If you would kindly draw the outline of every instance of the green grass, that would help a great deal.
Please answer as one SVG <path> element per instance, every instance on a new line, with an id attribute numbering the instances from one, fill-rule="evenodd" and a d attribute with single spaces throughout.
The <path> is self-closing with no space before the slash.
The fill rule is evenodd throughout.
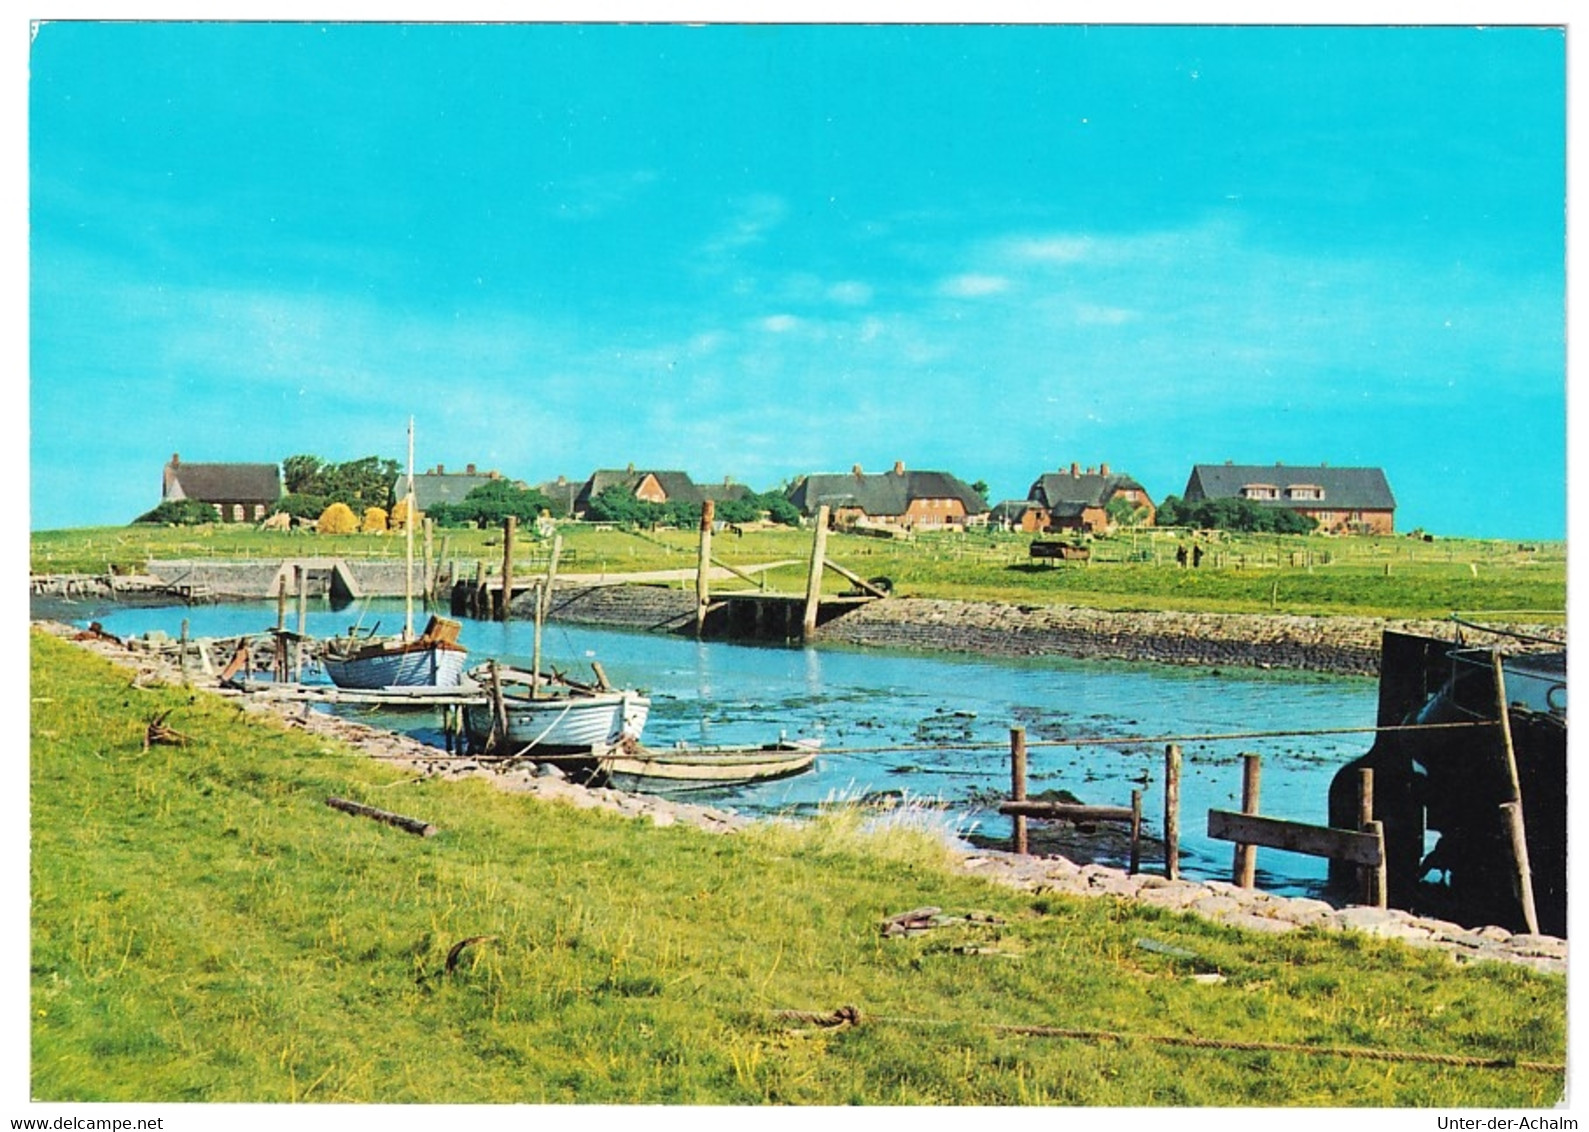
<path id="1" fill-rule="evenodd" d="M 1545 611 L 1533 620 L 1561 620 L 1566 598 L 1566 545 L 1483 540 L 1225 536 L 1210 546 L 1200 569 L 1177 569 L 1174 555 L 1185 533 L 1149 530 L 1093 540 L 1090 564 L 1034 565 L 1026 552 L 1032 536 L 991 532 L 927 535 L 901 542 L 834 533 L 828 541 L 828 557 L 865 577 L 890 577 L 899 595 L 1026 604 L 1068 604 L 1104 609 L 1350 615 L 1401 618 L 1442 617 L 1452 612 Z M 33 573 L 108 572 L 111 566 L 140 571 L 150 558 L 207 557 L 268 557 L 328 553 L 354 557 L 401 557 L 403 541 L 387 535 L 322 536 L 221 525 L 197 528 L 126 527 L 32 533 Z M 562 528 L 566 573 L 608 573 L 695 568 L 699 536 L 692 531 L 633 532 L 569 523 Z M 788 561 L 796 563 L 767 573 L 769 589 L 803 593 L 812 534 L 779 528 L 716 537 L 713 557 L 737 567 Z M 502 561 L 501 531 L 456 530 L 436 533 L 434 554 L 463 562 L 470 577 L 477 559 L 498 572 Z M 519 569 L 528 572 L 544 566 L 546 547 L 525 534 L 514 552 Z M 829 571 L 823 582 L 827 593 L 848 588 L 851 584 Z M 742 588 L 737 579 L 718 588 Z"/>
<path id="2" fill-rule="evenodd" d="M 474 782 L 417 781 L 339 744 L 249 716 L 220 698 L 175 688 L 132 688 L 125 670 L 34 632 L 31 688 L 32 1096 L 49 1101 L 551 1102 L 696 1104 L 1549 1106 L 1562 1095 L 1560 1073 L 1360 1060 L 1303 1053 L 1195 1049 L 1016 1035 L 992 1023 L 1560 1062 L 1565 1053 L 1565 980 L 1492 964 L 1459 969 L 1445 955 L 1355 936 L 1245 934 L 1191 918 L 1116 903 L 1020 893 L 952 873 L 939 843 L 909 830 L 870 834 L 853 808 L 804 827 L 774 823 L 728 837 L 539 802 Z M 879 935 L 883 916 L 929 903 L 951 913 L 994 912 L 1002 924 L 953 926 L 904 940 Z M 332 793 L 426 819 L 441 829 L 428 840 L 327 808 Z M 846 1003 L 873 1021 L 836 1033 L 778 1019 L 778 1010 L 830 1011 Z M 165 709 L 188 745 L 142 748 L 144 724 Z M 454 970 L 442 972 L 451 945 L 479 934 Z M 1196 953 L 1191 961 L 1137 946 L 1144 938 Z M 1196 970 L 1223 973 L 1220 985 L 1193 982 Z"/>

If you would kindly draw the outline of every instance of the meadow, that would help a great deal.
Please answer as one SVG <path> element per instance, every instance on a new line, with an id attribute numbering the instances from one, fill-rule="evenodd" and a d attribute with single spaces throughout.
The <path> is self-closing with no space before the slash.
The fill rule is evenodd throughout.
<path id="1" fill-rule="evenodd" d="M 867 812 L 841 804 L 811 824 L 767 823 L 727 836 L 515 797 L 482 782 L 421 779 L 203 691 L 133 684 L 128 671 L 35 630 L 31 635 L 31 1095 L 45 1101 L 721 1104 L 1544 1107 L 1560 1096 L 1566 1036 L 1565 980 L 1504 964 L 1457 965 L 1446 955 L 1352 934 L 1256 935 L 1144 906 L 1019 892 L 955 873 L 942 840 L 907 825 L 871 830 Z M 332 794 L 426 819 L 440 831 L 425 839 L 326 807 Z M 885 917 L 927 904 L 966 919 L 916 937 L 886 938 Z M 781 1012 L 827 1013 L 853 1004 L 861 1023 L 829 1029 Z M 180 733 L 180 745 L 144 744 L 153 718 Z M 1236 1049 L 1240 1042 L 1277 1042 L 1284 1050 Z M 1463 1065 L 1459 1058 L 1500 1059 L 1506 1067 Z M 1165 1038 L 1206 1040 L 1206 1049 L 1164 1043 Z"/>
<path id="2" fill-rule="evenodd" d="M 1033 536 L 994 530 L 920 535 L 905 541 L 836 533 L 828 537 L 827 556 L 862 577 L 887 577 L 899 595 L 1026 604 L 1065 604 L 1112 610 L 1162 610 L 1424 618 L 1460 612 L 1529 612 L 1539 621 L 1562 620 L 1566 597 L 1566 544 L 1407 537 L 1247 536 L 1145 528 L 1090 540 L 1087 563 L 1033 561 L 1028 554 Z M 266 532 L 241 524 L 187 528 L 142 526 L 33 532 L 30 565 L 33 573 L 138 573 L 151 558 L 268 558 L 320 554 L 397 560 L 405 553 L 401 535 L 320 536 L 305 532 Z M 593 574 L 694 569 L 698 552 L 698 533 L 680 530 L 639 531 L 577 523 L 561 524 L 563 573 Z M 803 593 L 812 540 L 811 532 L 779 527 L 751 527 L 739 535 L 720 533 L 713 539 L 713 557 L 737 568 L 785 563 L 765 574 L 768 589 Z M 465 529 L 435 531 L 431 552 L 473 576 L 476 561 L 500 572 L 503 531 Z M 515 541 L 515 574 L 544 568 L 548 545 L 525 529 Z M 1177 566 L 1176 549 L 1197 544 L 1206 551 L 1198 568 Z M 828 593 L 847 589 L 851 583 L 828 571 L 823 584 Z M 736 579 L 717 588 L 732 589 L 748 584 Z"/>

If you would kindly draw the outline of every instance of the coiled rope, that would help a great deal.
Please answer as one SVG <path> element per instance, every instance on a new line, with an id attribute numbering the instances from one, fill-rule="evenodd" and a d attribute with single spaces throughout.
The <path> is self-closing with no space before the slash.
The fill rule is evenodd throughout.
<path id="1" fill-rule="evenodd" d="M 864 1021 L 877 1024 L 944 1027 L 968 1024 L 1004 1034 L 1116 1043 L 1140 1042 L 1189 1048 L 1251 1052 L 1277 1052 L 1381 1061 L 1431 1064 L 1463 1068 L 1514 1069 L 1545 1073 L 1565 1073 L 1565 1063 L 1524 1061 L 1505 1057 L 1485 1057 L 1377 1049 L 1365 1047 L 1306 1045 L 1290 1043 L 1199 1038 L 1194 1036 L 1137 1034 L 1106 1030 L 943 1020 L 867 1015 Z M 847 1004 L 828 1014 L 789 1010 L 774 1012 L 780 1020 L 818 1026 L 830 1030 L 858 1027 L 864 1019 L 858 1007 Z"/>

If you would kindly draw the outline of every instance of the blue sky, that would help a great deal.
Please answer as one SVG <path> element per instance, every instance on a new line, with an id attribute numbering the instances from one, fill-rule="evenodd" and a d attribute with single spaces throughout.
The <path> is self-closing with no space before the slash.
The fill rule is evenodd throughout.
<path id="1" fill-rule="evenodd" d="M 1197 462 L 1381 465 L 1399 501 L 1398 528 L 1516 539 L 1566 535 L 1566 51 L 1560 28 L 241 24 L 76 22 L 43 25 L 29 54 L 31 528 L 124 523 L 159 501 L 160 468 L 174 451 L 193 462 L 403 456 L 407 418 L 416 417 L 418 465 L 485 465 L 532 482 L 632 463 L 769 488 L 802 473 L 905 464 L 987 481 L 994 499 L 1022 497 L 1037 474 L 1076 462 L 1130 472 L 1157 498 L 1182 491 Z"/>

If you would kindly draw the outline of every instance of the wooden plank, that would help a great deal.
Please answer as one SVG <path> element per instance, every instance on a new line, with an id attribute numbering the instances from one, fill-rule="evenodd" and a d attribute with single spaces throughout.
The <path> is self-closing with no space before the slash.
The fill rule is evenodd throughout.
<path id="1" fill-rule="evenodd" d="M 823 563 L 827 568 L 831 569 L 856 586 L 879 598 L 885 598 L 890 596 L 888 592 L 874 585 L 853 572 L 829 559 L 824 558 Z"/>
<path id="2" fill-rule="evenodd" d="M 1208 834 L 1210 838 L 1330 858 L 1372 867 L 1383 865 L 1383 853 L 1379 839 L 1372 834 L 1211 809 L 1208 816 Z"/>
<path id="3" fill-rule="evenodd" d="M 1000 803 L 999 810 L 1001 814 L 1076 821 L 1112 821 L 1131 822 L 1134 813 L 1130 807 L 1084 805 L 1080 804 L 1026 800 Z"/>

